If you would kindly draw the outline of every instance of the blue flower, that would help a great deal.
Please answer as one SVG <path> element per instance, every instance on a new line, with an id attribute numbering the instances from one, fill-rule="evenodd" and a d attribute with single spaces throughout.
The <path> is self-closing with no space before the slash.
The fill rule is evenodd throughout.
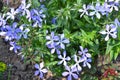
<path id="1" fill-rule="evenodd" d="M 16 9 L 12 8 L 9 10 L 11 11 L 6 13 L 7 17 L 6 19 L 8 19 L 6 20 L 10 19 L 14 20 L 15 18 L 15 14 L 16 16 L 19 12 L 18 9 L 14 10 Z"/>
<path id="2" fill-rule="evenodd" d="M 50 44 L 46 46 L 50 49 L 51 49 L 51 54 L 55 53 L 55 51 L 58 55 L 59 54 L 61 53 L 59 49 L 60 49 L 60 45 L 59 47 L 55 42 L 53 45 Z"/>
<path id="3" fill-rule="evenodd" d="M 109 12 L 110 14 L 110 5 L 109 4 L 105 2 L 102 6 L 101 5 L 100 11 L 102 15 L 108 15 Z"/>
<path id="4" fill-rule="evenodd" d="M 63 52 L 63 58 L 62 55 L 58 55 L 58 58 L 62 60 L 59 62 L 58 63 L 58 64 L 62 64 L 62 62 L 65 67 L 67 64 L 67 62 L 65 62 L 71 60 L 71 59 L 68 55 L 66 58 L 66 51 Z"/>
<path id="5" fill-rule="evenodd" d="M 104 35 L 108 35 L 105 37 L 105 41 L 108 41 L 110 36 L 113 38 L 117 38 L 117 27 L 115 25 L 111 24 L 110 25 L 106 25 L 106 30 L 104 31 L 99 32 Z"/>
<path id="6" fill-rule="evenodd" d="M 80 67 L 80 62 L 81 64 L 84 60 L 84 59 L 76 55 L 74 55 L 74 60 L 76 63 L 75 62 L 74 67 L 76 67 L 78 71 L 81 71 L 82 69 L 81 65 Z"/>
<path id="7" fill-rule="evenodd" d="M 110 8 L 110 12 L 114 11 L 113 10 L 113 8 L 116 12 L 117 11 L 120 9 L 118 8 L 119 4 L 119 0 L 107 0 L 105 1 L 109 4 Z"/>
<path id="8" fill-rule="evenodd" d="M 31 5 L 32 4 L 26 4 L 26 0 L 22 0 L 21 3 L 21 4 L 18 9 L 22 14 L 24 16 L 25 14 L 27 19 L 28 18 L 30 22 L 31 18 L 29 9 Z"/>
<path id="9" fill-rule="evenodd" d="M 89 6 L 88 8 L 88 5 L 87 7 L 85 3 L 83 6 L 83 9 L 78 9 L 80 10 L 78 11 L 83 13 L 79 16 L 81 17 L 85 14 L 88 15 Z"/>
<path id="10" fill-rule="evenodd" d="M 45 44 L 48 45 L 54 46 L 55 42 L 59 40 L 59 37 L 54 35 L 54 31 L 53 33 L 52 31 L 50 36 L 46 36 L 46 39 L 49 41 Z"/>
<path id="11" fill-rule="evenodd" d="M 88 49 L 86 47 L 85 50 L 82 46 L 78 46 L 80 47 L 80 51 L 78 51 L 79 55 L 81 55 L 83 59 L 90 58 L 92 56 L 90 55 L 92 54 L 88 53 Z"/>
<path id="12" fill-rule="evenodd" d="M 51 24 L 56 24 L 56 22 L 57 18 L 53 18 L 51 22 L 53 23 Z"/>
<path id="13" fill-rule="evenodd" d="M 11 48 L 10 46 L 10 50 L 13 50 L 16 54 L 18 51 L 19 50 L 22 48 L 15 43 L 17 42 L 10 42 Z"/>
<path id="14" fill-rule="evenodd" d="M 18 40 L 19 38 L 19 34 L 21 31 L 21 29 L 17 28 L 17 23 L 15 21 L 12 26 L 6 26 L 5 30 L 6 29 L 7 30 L 5 39 L 7 40 L 11 40 L 15 39 Z"/>
<path id="15" fill-rule="evenodd" d="M 76 72 L 77 72 L 77 71 L 76 67 L 72 66 L 71 67 L 67 66 L 65 66 L 65 68 L 67 71 L 62 73 L 62 75 L 67 77 L 67 80 L 72 80 L 72 78 L 77 79 L 78 79 L 78 76 Z"/>
<path id="16" fill-rule="evenodd" d="M 90 62 L 91 62 L 93 61 L 89 58 L 86 58 L 83 62 L 83 67 L 87 67 L 86 66 L 90 69 L 91 67 Z"/>
<path id="17" fill-rule="evenodd" d="M 88 49 L 86 47 L 84 50 L 82 46 L 80 46 L 80 51 L 78 51 L 78 52 L 81 57 L 79 61 L 83 63 L 83 67 L 89 66 L 87 67 L 90 68 L 91 68 L 91 66 L 89 62 L 91 62 L 91 55 L 92 54 L 88 53 Z M 76 61 L 77 63 L 77 60 Z"/>
<path id="18" fill-rule="evenodd" d="M 99 20 L 101 18 L 100 11 L 101 6 L 99 2 L 97 2 L 95 6 L 91 5 L 90 7 L 91 8 L 89 9 L 93 11 L 88 14 L 91 16 L 97 15 L 96 16 Z"/>
<path id="19" fill-rule="evenodd" d="M 57 45 L 58 45 L 63 49 L 65 49 L 65 45 L 63 44 L 68 44 L 69 42 L 69 40 L 64 37 L 64 34 L 60 34 L 60 37 L 58 43 L 57 41 Z"/>
<path id="20" fill-rule="evenodd" d="M 36 26 L 41 27 L 42 27 L 42 23 L 44 18 L 45 18 L 45 15 L 43 14 L 43 10 L 33 9 L 29 12 L 31 12 L 31 18 L 33 22 L 33 27 L 38 27 Z"/>
<path id="21" fill-rule="evenodd" d="M 5 39 L 6 41 L 10 40 L 10 41 L 14 39 L 19 40 L 19 34 L 21 31 L 21 29 L 17 28 L 17 23 L 15 21 L 12 26 L 6 25 L 3 32 L 5 33 Z"/>
<path id="22" fill-rule="evenodd" d="M 48 71 L 47 69 L 43 68 L 44 67 L 44 63 L 42 62 L 39 64 L 35 64 L 35 68 L 37 69 L 35 72 L 36 77 L 38 74 L 41 80 L 42 79 L 43 79 L 45 73 L 49 72 Z"/>
<path id="23" fill-rule="evenodd" d="M 26 40 L 27 36 L 27 35 L 30 30 L 29 28 L 24 29 L 24 24 L 20 26 L 21 32 L 19 35 L 21 39 L 22 35 L 24 39 L 25 38 Z"/>

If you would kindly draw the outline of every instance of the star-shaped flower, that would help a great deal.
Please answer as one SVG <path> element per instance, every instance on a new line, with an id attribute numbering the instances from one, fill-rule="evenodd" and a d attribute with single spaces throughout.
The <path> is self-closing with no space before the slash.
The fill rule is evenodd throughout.
<path id="1" fill-rule="evenodd" d="M 52 31 L 50 36 L 46 36 L 46 39 L 49 41 L 45 44 L 48 45 L 54 45 L 55 41 L 58 41 L 59 39 L 59 37 L 54 35 L 54 31 L 53 33 Z"/>
<path id="2" fill-rule="evenodd" d="M 81 45 L 80 47 L 80 51 L 78 51 L 79 55 L 81 55 L 83 59 L 90 58 L 92 56 L 90 55 L 92 54 L 88 53 L 88 49 L 86 48 L 84 49 Z"/>
<path id="3" fill-rule="evenodd" d="M 44 63 L 42 62 L 39 64 L 35 64 L 35 68 L 37 69 L 35 72 L 36 77 L 38 74 L 41 80 L 42 78 L 43 80 L 44 74 L 48 72 L 48 70 L 44 68 Z"/>
<path id="4" fill-rule="evenodd" d="M 65 66 L 65 68 L 67 71 L 62 73 L 63 76 L 67 76 L 67 80 L 72 80 L 72 78 L 77 79 L 78 79 L 77 71 L 76 67 L 72 66 L 71 67 L 67 66 Z"/>
<path id="5" fill-rule="evenodd" d="M 112 25 L 106 25 L 106 30 L 104 31 L 99 32 L 104 35 L 108 35 L 105 37 L 105 41 L 108 41 L 110 36 L 113 38 L 117 38 L 117 27 L 115 25 L 111 24 Z"/>
<path id="6" fill-rule="evenodd" d="M 80 63 L 81 63 L 85 60 L 76 55 L 74 55 L 74 60 L 76 63 L 75 62 L 74 67 L 76 67 L 78 71 L 81 71 L 82 69 L 80 65 Z"/>
<path id="7" fill-rule="evenodd" d="M 16 54 L 18 51 L 19 50 L 22 48 L 15 43 L 17 42 L 10 42 L 11 48 L 10 46 L 10 50 L 13 50 Z"/>
<path id="8" fill-rule="evenodd" d="M 26 18 L 29 18 L 29 22 L 31 18 L 29 9 L 31 5 L 32 4 L 26 4 L 26 0 L 22 0 L 20 7 L 19 6 L 18 10 L 21 11 L 23 16 L 26 14 L 27 15 Z"/>
<path id="9" fill-rule="evenodd" d="M 90 9 L 93 11 L 88 14 L 91 16 L 97 15 L 96 16 L 99 20 L 101 18 L 100 11 L 101 6 L 99 2 L 98 3 L 97 2 L 95 6 L 91 5 L 90 8 Z"/>
<path id="10" fill-rule="evenodd" d="M 60 34 L 60 37 L 58 43 L 57 41 L 57 45 L 58 45 L 63 49 L 65 49 L 65 44 L 68 44 L 69 42 L 69 40 L 64 37 L 64 34 Z"/>
<path id="11" fill-rule="evenodd" d="M 58 55 L 58 58 L 62 60 L 59 62 L 58 63 L 58 64 L 62 64 L 62 62 L 65 67 L 67 64 L 66 60 L 67 61 L 69 61 L 71 59 L 68 55 L 66 58 L 66 51 L 63 52 L 63 58 L 62 55 Z"/>
<path id="12" fill-rule="evenodd" d="M 83 67 L 87 67 L 86 66 L 90 69 L 91 67 L 90 62 L 91 62 L 93 61 L 89 58 L 83 61 Z"/>
<path id="13" fill-rule="evenodd" d="M 12 8 L 9 10 L 11 11 L 6 13 L 7 17 L 6 19 L 8 19 L 6 20 L 10 19 L 14 20 L 15 19 L 15 15 L 18 13 L 19 13 L 17 9 L 16 10 L 13 8 Z"/>
<path id="14" fill-rule="evenodd" d="M 88 11 L 89 7 L 88 6 L 87 7 L 85 3 L 83 6 L 83 9 L 79 9 L 79 12 L 83 13 L 79 16 L 81 17 L 85 14 L 88 15 Z"/>

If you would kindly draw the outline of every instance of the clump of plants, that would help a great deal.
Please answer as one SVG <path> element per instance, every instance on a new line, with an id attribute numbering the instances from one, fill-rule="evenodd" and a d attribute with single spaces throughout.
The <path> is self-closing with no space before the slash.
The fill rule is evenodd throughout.
<path id="1" fill-rule="evenodd" d="M 5 63 L 1 62 L 0 63 L 0 79 L 2 79 L 3 71 L 4 73 L 7 68 Z"/>
<path id="2" fill-rule="evenodd" d="M 87 80 L 87 78 L 89 78 L 89 80 L 95 80 L 98 78 L 95 76 L 89 75 L 90 77 L 85 77 L 89 74 L 88 71 L 89 71 L 93 74 L 95 74 L 96 68 L 95 62 L 98 58 L 95 56 L 102 55 L 110 55 L 110 60 L 116 59 L 120 52 L 120 24 L 119 20 L 120 18 L 119 13 L 120 15 L 119 7 L 120 9 L 120 4 L 119 0 L 84 0 L 31 0 L 25 1 L 27 0 L 22 0 L 21 5 L 16 8 L 12 8 L 8 9 L 7 8 L 3 8 L 2 12 L 0 15 L 0 34 L 4 39 L 6 41 L 10 43 L 10 50 L 21 56 L 21 59 L 25 61 L 29 58 L 29 61 L 33 62 L 36 70 L 35 73 L 36 76 L 39 76 L 40 79 L 43 79 L 48 71 L 52 72 L 54 76 L 62 76 L 66 78 L 67 80 L 71 80 L 80 78 L 83 80 Z"/>

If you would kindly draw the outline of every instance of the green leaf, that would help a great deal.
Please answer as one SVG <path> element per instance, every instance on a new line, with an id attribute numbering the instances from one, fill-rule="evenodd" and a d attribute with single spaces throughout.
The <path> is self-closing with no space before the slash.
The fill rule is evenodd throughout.
<path id="1" fill-rule="evenodd" d="M 110 45 L 111 40 L 108 40 L 106 50 L 106 54 L 109 54 L 113 47 L 114 46 Z"/>
<path id="2" fill-rule="evenodd" d="M 35 8 L 40 6 L 40 4 L 39 0 L 33 0 L 31 1 L 32 3 L 32 7 Z"/>
<path id="3" fill-rule="evenodd" d="M 81 0 L 77 0 L 77 4 L 81 4 Z"/>
<path id="4" fill-rule="evenodd" d="M 116 30 L 118 30 L 117 34 L 118 36 L 118 40 L 120 40 L 120 27 L 118 27 L 118 29 Z"/>
<path id="5" fill-rule="evenodd" d="M 111 49 L 110 54 L 110 62 L 114 57 L 114 53 Z"/>

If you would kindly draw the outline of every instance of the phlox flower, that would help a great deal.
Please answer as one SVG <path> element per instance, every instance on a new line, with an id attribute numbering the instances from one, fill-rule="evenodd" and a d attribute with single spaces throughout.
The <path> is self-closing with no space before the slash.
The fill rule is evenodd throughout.
<path id="1" fill-rule="evenodd" d="M 88 6 L 87 7 L 85 3 L 83 6 L 83 9 L 79 9 L 79 12 L 83 14 L 80 15 L 81 18 L 85 13 L 85 15 L 89 15 L 88 14 L 89 7 Z"/>
<path id="2" fill-rule="evenodd" d="M 19 38 L 19 34 L 21 31 L 22 30 L 17 27 L 17 23 L 15 21 L 12 26 L 6 25 L 4 29 L 5 30 L 1 32 L 4 33 L 5 39 L 6 41 L 10 40 L 10 41 L 14 39 L 18 40 Z"/>
<path id="3" fill-rule="evenodd" d="M 12 8 L 9 10 L 11 11 L 6 13 L 7 17 L 6 19 L 8 19 L 6 20 L 10 19 L 14 20 L 15 19 L 15 15 L 20 12 L 16 9 Z"/>
<path id="4" fill-rule="evenodd" d="M 42 27 L 42 23 L 44 18 L 47 17 L 43 14 L 43 10 L 33 9 L 29 12 L 31 12 L 31 17 L 33 24 L 32 26 L 35 27 L 39 26 L 37 27 Z"/>
<path id="5" fill-rule="evenodd" d="M 90 10 L 93 10 L 88 14 L 91 16 L 97 15 L 96 16 L 99 20 L 101 17 L 100 10 L 101 6 L 99 2 L 97 2 L 95 6 L 91 5 L 90 8 Z"/>
<path id="6" fill-rule="evenodd" d="M 55 42 L 52 46 L 51 44 L 47 45 L 47 47 L 52 50 L 50 51 L 51 53 L 52 54 L 56 52 L 58 54 L 60 54 L 61 53 L 59 49 L 60 49 L 60 45 L 59 47 Z"/>
<path id="7" fill-rule="evenodd" d="M 81 46 L 79 46 L 80 50 L 79 52 L 78 50 L 79 55 L 81 55 L 83 59 L 90 58 L 92 56 L 90 55 L 92 54 L 88 53 L 88 49 L 86 47 L 85 49 Z"/>
<path id="8" fill-rule="evenodd" d="M 57 56 L 59 57 L 57 58 L 61 59 L 60 63 L 59 61 L 58 64 L 62 64 L 62 62 L 65 67 L 67 65 L 67 61 L 70 61 L 72 59 L 68 56 L 66 56 L 66 51 L 63 52 L 63 57 L 62 54 Z"/>
<path id="9" fill-rule="evenodd" d="M 108 41 L 110 36 L 113 38 L 117 38 L 117 27 L 115 25 L 111 24 L 112 25 L 106 25 L 106 30 L 100 32 L 101 34 L 106 35 L 105 40 L 106 41 Z"/>
<path id="10" fill-rule="evenodd" d="M 31 5 L 32 4 L 26 4 L 26 0 L 22 0 L 21 3 L 21 4 L 18 9 L 22 14 L 24 16 L 25 14 L 27 19 L 28 18 L 30 22 L 30 20 L 31 18 L 29 9 Z"/>
<path id="11" fill-rule="evenodd" d="M 53 33 L 52 31 L 50 36 L 46 36 L 46 39 L 49 41 L 45 44 L 48 45 L 54 46 L 56 40 L 57 42 L 59 39 L 59 37 L 57 36 L 55 36 L 54 31 Z"/>
<path id="12" fill-rule="evenodd" d="M 35 64 L 35 68 L 37 69 L 35 72 L 36 77 L 38 74 L 41 80 L 42 78 L 43 80 L 44 74 L 48 72 L 48 70 L 44 68 L 44 63 L 42 62 L 39 64 Z"/>
<path id="13" fill-rule="evenodd" d="M 90 70 L 91 66 L 90 62 L 91 62 L 93 61 L 89 58 L 88 58 L 84 60 L 83 63 L 83 67 L 88 67 Z"/>
<path id="14" fill-rule="evenodd" d="M 65 38 L 64 34 L 60 34 L 60 37 L 58 43 L 57 41 L 57 45 L 58 45 L 63 49 L 65 49 L 65 44 L 68 44 L 69 42 L 69 40 Z"/>
<path id="15" fill-rule="evenodd" d="M 65 66 L 65 68 L 67 71 L 62 73 L 63 76 L 67 77 L 67 80 L 73 80 L 73 78 L 76 79 L 78 79 L 78 76 L 76 67 L 72 66 L 71 67 L 67 66 Z"/>
<path id="16" fill-rule="evenodd" d="M 119 0 L 109 0 L 105 1 L 110 5 L 110 12 L 114 11 L 112 10 L 118 11 L 119 10 L 118 6 L 119 4 Z"/>
<path id="17" fill-rule="evenodd" d="M 80 57 L 76 55 L 74 55 L 74 60 L 75 62 L 74 67 L 76 67 L 78 71 L 81 71 L 82 70 L 82 66 L 81 68 L 80 63 L 81 63 L 85 60 Z"/>
<path id="18" fill-rule="evenodd" d="M 11 45 L 10 50 L 13 50 L 16 54 L 18 51 L 19 50 L 22 48 L 15 43 L 17 42 L 12 42 L 11 40 L 10 45 Z"/>

